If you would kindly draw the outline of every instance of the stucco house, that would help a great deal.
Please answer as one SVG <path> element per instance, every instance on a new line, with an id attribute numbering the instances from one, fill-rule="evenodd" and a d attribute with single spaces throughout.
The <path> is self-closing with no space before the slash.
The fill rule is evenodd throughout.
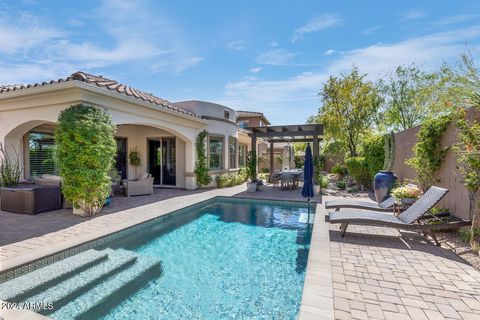
<path id="1" fill-rule="evenodd" d="M 192 189 L 197 187 L 194 173 L 195 159 L 195 141 L 199 132 L 205 129 L 209 132 L 207 150 L 209 168 L 213 177 L 224 172 L 236 171 L 245 159 L 239 159 L 240 144 L 247 151 L 249 141 L 247 133 L 237 127 L 237 112 L 231 108 L 217 104 L 200 101 L 188 101 L 173 103 L 104 77 L 76 71 L 68 78 L 26 85 L 12 85 L 0 86 L 0 141 L 5 147 L 8 153 L 17 153 L 23 166 L 23 179 L 32 179 L 41 174 L 57 172 L 52 160 L 53 134 L 59 113 L 64 109 L 74 104 L 83 103 L 99 107 L 108 112 L 117 128 L 116 137 L 118 150 L 116 161 L 116 168 L 124 179 L 135 179 L 138 172 L 150 172 L 158 186 Z M 141 156 L 141 168 L 135 168 L 128 164 L 128 151 L 136 147 Z"/>
<path id="2" fill-rule="evenodd" d="M 275 143 L 273 149 L 274 159 L 274 170 L 281 170 L 290 169 L 295 168 L 293 144 L 289 142 L 283 142 L 279 143 Z M 264 113 L 256 111 L 239 111 L 237 113 L 237 123 L 240 129 L 239 132 L 244 132 L 247 127 L 262 127 L 270 125 L 270 122 Z M 258 167 L 259 171 L 269 170 L 270 164 L 270 143 L 262 139 L 258 139 L 257 144 L 257 153 L 259 157 L 259 162 Z M 247 148 L 252 143 L 250 142 L 244 144 Z M 247 153 L 241 152 L 240 156 Z"/>

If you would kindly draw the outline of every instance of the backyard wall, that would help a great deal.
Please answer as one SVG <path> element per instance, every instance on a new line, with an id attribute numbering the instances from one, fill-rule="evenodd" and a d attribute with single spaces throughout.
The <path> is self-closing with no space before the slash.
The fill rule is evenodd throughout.
<path id="1" fill-rule="evenodd" d="M 460 218 L 469 219 L 469 202 L 468 193 L 463 184 L 459 182 L 460 178 L 458 170 L 456 168 L 456 160 L 453 151 L 449 149 L 442 166 L 437 176 L 440 180 L 436 185 L 449 189 L 448 193 L 440 203 L 439 207 L 448 208 L 450 212 Z M 418 126 L 407 130 L 395 133 L 395 156 L 393 170 L 401 182 L 417 179 L 416 171 L 409 166 L 405 164 L 405 160 L 412 157 L 413 153 L 412 149 L 417 141 L 417 134 L 422 126 Z M 442 146 L 450 147 L 456 143 L 456 130 L 454 126 L 449 126 L 444 135 L 442 141 Z M 473 116 L 473 111 L 470 115 Z"/>

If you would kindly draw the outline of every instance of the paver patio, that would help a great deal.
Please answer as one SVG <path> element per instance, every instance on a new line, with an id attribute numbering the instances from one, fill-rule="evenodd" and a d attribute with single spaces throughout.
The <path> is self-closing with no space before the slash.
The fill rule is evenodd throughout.
<path id="1" fill-rule="evenodd" d="M 336 225 L 330 226 L 324 219 L 326 211 L 321 204 L 317 208 L 317 217 L 313 237 L 330 240 L 331 281 L 329 285 L 333 287 L 334 319 L 436 319 L 480 319 L 480 273 L 449 250 L 434 245 L 416 233 L 402 232 L 402 239 L 396 230 L 374 227 L 364 227 L 352 226 L 343 239 Z M 225 189 L 217 189 L 192 192 L 177 190 L 159 190 L 154 197 L 119 198 L 106 214 L 93 219 L 78 218 L 63 210 L 35 216 L 14 215 L 0 212 L 0 240 L 3 245 L 0 249 L 0 267 L 6 263 L 29 255 L 45 246 L 71 241 L 86 234 L 95 234 L 110 229 L 124 226 L 125 220 L 134 221 L 151 218 L 153 211 L 165 213 L 219 195 L 268 199 L 295 200 L 302 200 L 299 191 L 292 192 L 269 188 L 261 192 L 251 194 L 244 192 L 244 186 Z M 314 313 L 305 312 L 300 315 L 300 319 L 319 319 Z M 309 260 L 316 261 L 312 254 L 317 254 L 320 250 L 311 250 Z M 15 242 L 30 234 L 37 238 Z M 319 201 L 331 200 L 339 197 L 325 196 Z M 322 290 L 321 284 L 310 284 L 316 290 Z M 313 303 L 321 304 L 322 298 Z M 312 278 L 306 277 L 306 284 Z M 17 235 L 25 231 L 25 236 Z M 320 304 L 316 311 L 322 310 Z"/>

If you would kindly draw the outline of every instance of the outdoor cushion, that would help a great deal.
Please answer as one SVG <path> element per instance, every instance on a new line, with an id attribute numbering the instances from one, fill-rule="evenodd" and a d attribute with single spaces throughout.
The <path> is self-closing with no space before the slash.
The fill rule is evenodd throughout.
<path id="1" fill-rule="evenodd" d="M 44 174 L 40 177 L 45 180 L 61 181 L 61 177 L 56 175 L 48 174 Z"/>
<path id="2" fill-rule="evenodd" d="M 144 180 L 148 178 L 149 176 L 149 174 L 145 172 L 141 173 L 137 178 L 137 180 Z"/>

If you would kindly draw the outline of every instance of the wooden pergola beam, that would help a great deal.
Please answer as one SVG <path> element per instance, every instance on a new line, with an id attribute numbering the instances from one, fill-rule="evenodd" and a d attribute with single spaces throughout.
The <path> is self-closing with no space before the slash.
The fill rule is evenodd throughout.
<path id="1" fill-rule="evenodd" d="M 299 142 L 313 142 L 313 137 L 309 138 L 295 138 L 287 139 L 289 138 L 273 139 L 269 139 L 267 140 L 270 144 L 270 142 L 279 143 L 285 143 L 292 142 L 290 143 Z M 320 141 L 324 140 L 322 138 L 318 137 L 318 140 Z"/>

